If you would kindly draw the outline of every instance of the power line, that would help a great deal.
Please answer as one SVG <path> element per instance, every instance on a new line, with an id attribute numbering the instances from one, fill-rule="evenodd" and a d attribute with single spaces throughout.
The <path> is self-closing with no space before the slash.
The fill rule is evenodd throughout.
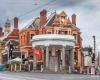
<path id="1" fill-rule="evenodd" d="M 17 17 L 19 18 L 23 17 L 28 14 L 34 11 L 34 12 L 38 10 L 40 9 L 38 8 L 41 8 L 45 6 L 47 6 L 56 1 L 58 0 L 54 0 L 50 1 L 46 3 L 35 8 Z M 12 21 L 14 19 L 9 20 Z"/>
<path id="2" fill-rule="evenodd" d="M 20 17 L 22 17 L 28 14 L 29 13 L 33 12 L 35 10 L 36 11 L 40 8 L 48 5 L 56 1 L 57 0 L 54 0 L 50 1 L 38 7 L 27 12 L 19 16 Z"/>

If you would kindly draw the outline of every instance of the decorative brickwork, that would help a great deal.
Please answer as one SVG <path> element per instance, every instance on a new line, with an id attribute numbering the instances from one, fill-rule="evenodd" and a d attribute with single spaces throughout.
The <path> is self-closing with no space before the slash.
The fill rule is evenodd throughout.
<path id="1" fill-rule="evenodd" d="M 51 14 L 47 19 L 47 12 L 46 10 L 42 10 L 40 13 L 40 18 L 36 18 L 32 23 L 26 26 L 27 27 L 21 30 L 19 35 L 20 41 L 20 46 L 21 50 L 26 52 L 26 53 L 30 50 L 32 50 L 32 47 L 31 42 L 32 36 L 40 34 L 59 34 L 72 35 L 74 36 L 76 41 L 75 40 L 76 44 L 75 42 L 76 45 L 75 50 L 75 57 L 76 55 L 75 60 L 76 61 L 75 64 L 76 68 L 79 69 L 83 66 L 83 57 L 81 49 L 82 49 L 82 41 L 80 29 L 76 26 L 76 16 L 74 13 L 72 16 L 70 21 L 70 19 L 67 14 L 63 11 L 59 14 L 55 13 L 57 12 L 51 13 Z"/>

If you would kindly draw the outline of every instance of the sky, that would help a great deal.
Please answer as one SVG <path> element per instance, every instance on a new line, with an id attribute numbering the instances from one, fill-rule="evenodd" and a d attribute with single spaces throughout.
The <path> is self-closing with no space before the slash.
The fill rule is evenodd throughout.
<path id="1" fill-rule="evenodd" d="M 13 17 L 15 16 L 19 17 L 20 23 L 19 27 L 22 28 L 26 25 L 32 20 L 36 17 L 39 16 L 39 12 L 43 9 L 46 9 L 48 11 L 48 15 L 49 14 L 55 11 L 56 9 L 56 12 L 60 13 L 61 11 L 65 11 L 67 15 L 71 18 L 71 16 L 74 12 L 77 16 L 77 27 L 79 27 L 81 32 L 81 34 L 83 41 L 83 47 L 85 46 L 89 46 L 89 45 L 93 47 L 93 40 L 92 36 L 95 35 L 96 37 L 96 44 L 97 50 L 99 50 L 100 52 L 100 36 L 99 32 L 100 28 L 100 0 L 0 0 L 0 25 L 3 26 L 4 26 L 4 24 L 7 18 L 9 18 L 12 24 L 13 22 Z"/>

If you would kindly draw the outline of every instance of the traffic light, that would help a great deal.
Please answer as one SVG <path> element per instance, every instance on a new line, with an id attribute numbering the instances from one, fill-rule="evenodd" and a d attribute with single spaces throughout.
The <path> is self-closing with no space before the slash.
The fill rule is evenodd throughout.
<path id="1" fill-rule="evenodd" d="M 9 51 L 9 57 L 13 58 L 12 57 L 12 53 L 13 49 L 13 44 L 10 44 Z"/>
<path id="2" fill-rule="evenodd" d="M 95 63 L 95 54 L 93 52 L 92 63 Z"/>

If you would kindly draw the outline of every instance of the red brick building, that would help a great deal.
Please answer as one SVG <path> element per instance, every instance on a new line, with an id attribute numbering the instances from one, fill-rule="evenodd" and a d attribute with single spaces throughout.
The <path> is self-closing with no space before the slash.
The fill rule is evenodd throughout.
<path id="1" fill-rule="evenodd" d="M 82 41 L 80 29 L 77 27 L 76 22 L 77 22 L 76 20 L 76 16 L 74 13 L 71 17 L 71 21 L 70 18 L 68 16 L 68 14 L 67 14 L 63 11 L 59 14 L 55 12 L 50 14 L 49 18 L 48 16 L 47 18 L 47 12 L 46 10 L 42 10 L 40 13 L 40 16 L 33 20 L 33 21 L 20 31 L 19 35 L 20 43 L 20 48 L 23 53 L 23 56 L 24 54 L 26 58 L 27 57 L 29 56 L 31 51 L 32 51 L 32 41 L 31 43 L 32 36 L 38 35 L 41 34 L 60 34 L 71 35 L 75 37 L 75 43 L 74 58 L 74 62 L 75 60 L 74 64 L 76 69 L 79 70 L 80 70 L 80 69 L 83 65 L 83 60 L 82 49 L 81 51 L 82 47 Z"/>
<path id="2" fill-rule="evenodd" d="M 15 41 L 18 40 L 19 42 L 19 33 L 18 22 L 18 18 L 16 17 L 14 17 L 14 25 L 12 31 L 10 27 L 11 27 L 10 24 L 10 22 L 7 18 L 7 22 L 5 24 L 5 30 L 4 31 L 5 31 L 4 33 L 2 27 L 1 29 L 0 27 L 0 49 L 1 47 L 0 53 L 1 61 L 0 59 L 1 63 L 4 63 L 2 61 L 7 58 L 7 55 L 2 55 L 6 53 L 5 50 L 6 52 L 5 47 L 7 47 L 6 43 L 7 45 L 10 41 L 15 40 Z"/>

